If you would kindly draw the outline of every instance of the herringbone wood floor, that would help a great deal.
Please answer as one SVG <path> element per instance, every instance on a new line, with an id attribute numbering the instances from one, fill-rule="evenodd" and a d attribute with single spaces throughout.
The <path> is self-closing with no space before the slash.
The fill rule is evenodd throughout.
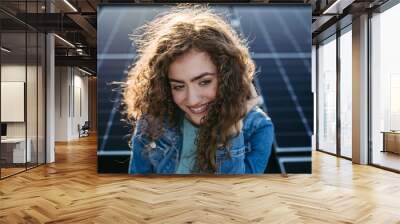
<path id="1" fill-rule="evenodd" d="M 227 177 L 136 177 L 125 175 L 98 175 L 96 169 L 96 142 L 94 136 L 66 144 L 56 144 L 56 163 L 39 167 L 24 173 L 0 181 L 0 223 L 179 223 L 374 223 L 400 223 L 400 175 L 368 166 L 351 165 L 351 162 L 318 152 L 313 153 L 313 175 L 290 175 L 287 179 L 278 175 Z"/>

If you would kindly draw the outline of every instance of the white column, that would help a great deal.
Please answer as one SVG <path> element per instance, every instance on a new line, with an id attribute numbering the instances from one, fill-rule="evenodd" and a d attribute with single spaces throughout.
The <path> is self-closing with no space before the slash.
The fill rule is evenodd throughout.
<path id="1" fill-rule="evenodd" d="M 55 46 L 54 41 L 54 34 L 47 34 L 46 40 L 47 50 L 46 54 L 47 60 L 47 72 L 46 76 L 47 92 L 46 91 L 47 103 L 46 113 L 47 115 L 46 119 L 47 123 L 46 128 L 47 132 L 46 141 L 47 145 L 46 152 L 46 163 L 50 163 L 55 161 L 54 137 L 55 129 L 55 69 L 54 71 L 55 65 L 55 57 L 54 50 Z"/>
<path id="2" fill-rule="evenodd" d="M 50 33 L 46 35 L 46 97 L 46 163 L 50 163 L 55 162 L 55 147 L 54 143 L 55 127 L 55 49 L 54 34 Z M 54 12 L 54 7 L 52 3 L 48 0 L 46 7 L 48 8 L 47 12 Z"/>
<path id="3" fill-rule="evenodd" d="M 359 164 L 368 164 L 368 38 L 368 15 L 361 15 L 360 17 L 353 19 L 352 28 L 352 71 L 353 75 L 352 80 L 352 93 L 353 97 L 352 102 L 352 162 Z"/>

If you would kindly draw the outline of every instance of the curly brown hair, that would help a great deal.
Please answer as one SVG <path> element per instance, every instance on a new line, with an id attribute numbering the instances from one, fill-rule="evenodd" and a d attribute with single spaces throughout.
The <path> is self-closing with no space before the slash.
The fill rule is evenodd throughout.
<path id="1" fill-rule="evenodd" d="M 246 41 L 238 35 L 224 18 L 205 5 L 179 4 L 138 29 L 132 36 L 137 49 L 137 59 L 129 71 L 126 86 L 124 90 L 124 101 L 128 116 L 134 125 L 136 120 L 145 118 L 147 122 L 145 133 L 151 142 L 160 137 L 163 132 L 162 124 L 165 119 L 171 127 L 178 127 L 182 111 L 178 107 L 173 101 L 168 76 L 169 67 L 176 58 L 188 52 L 192 49 L 208 53 L 212 61 L 216 65 L 218 73 L 218 88 L 216 98 L 211 105 L 207 114 L 202 120 L 196 140 L 197 150 L 197 163 L 201 172 L 216 172 L 216 149 L 228 150 L 230 143 L 230 139 L 239 133 L 241 128 L 238 122 L 246 116 L 246 102 L 251 96 L 251 83 L 255 68 L 254 63 L 250 57 Z"/>

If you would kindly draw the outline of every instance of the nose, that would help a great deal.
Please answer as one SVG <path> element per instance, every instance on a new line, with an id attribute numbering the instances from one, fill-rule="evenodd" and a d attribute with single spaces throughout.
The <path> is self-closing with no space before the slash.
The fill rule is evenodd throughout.
<path id="1" fill-rule="evenodd" d="M 198 91 L 192 88 L 188 88 L 188 90 L 186 96 L 186 102 L 187 106 L 195 106 L 201 103 L 201 93 Z"/>

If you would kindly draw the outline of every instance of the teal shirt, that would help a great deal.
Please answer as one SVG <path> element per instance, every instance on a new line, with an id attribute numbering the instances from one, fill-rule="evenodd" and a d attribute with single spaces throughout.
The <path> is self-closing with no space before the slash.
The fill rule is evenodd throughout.
<path id="1" fill-rule="evenodd" d="M 197 158 L 197 154 L 196 152 L 197 148 L 194 142 L 195 142 L 196 137 L 198 128 L 195 126 L 185 118 L 184 118 L 182 131 L 183 129 L 183 137 L 182 150 L 180 156 L 180 158 L 177 170 L 176 169 L 176 174 L 189 174 L 194 172 L 198 172 L 198 169 L 196 167 Z"/>

